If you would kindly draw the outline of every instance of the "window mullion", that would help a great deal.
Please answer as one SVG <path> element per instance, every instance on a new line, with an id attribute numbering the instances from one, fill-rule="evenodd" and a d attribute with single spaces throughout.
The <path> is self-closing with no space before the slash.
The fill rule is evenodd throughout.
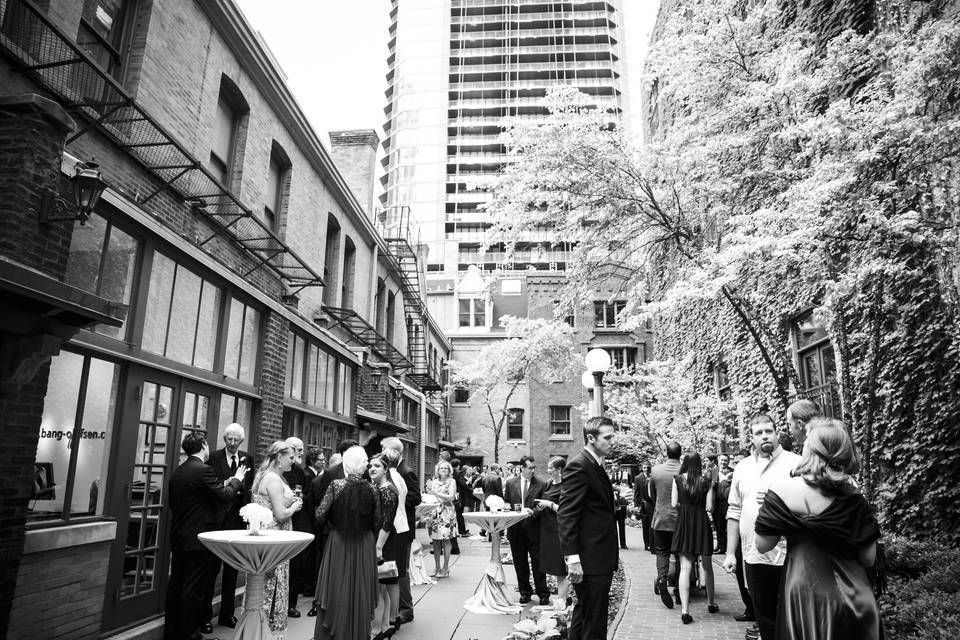
<path id="1" fill-rule="evenodd" d="M 162 356 L 166 357 L 169 339 L 172 311 L 176 297 L 176 293 L 177 281 L 180 268 L 180 265 L 174 261 L 174 275 L 171 290 L 170 301 L 168 305 L 168 309 L 166 318 L 164 343 Z"/>
<path id="2" fill-rule="evenodd" d="M 76 410 L 74 427 L 69 445 L 70 453 L 65 491 L 64 492 L 64 504 L 61 514 L 62 520 L 69 521 L 71 515 L 72 501 L 79 446 L 81 439 L 83 419 L 90 366 L 90 356 L 84 356 L 81 371 L 81 377 Z"/>

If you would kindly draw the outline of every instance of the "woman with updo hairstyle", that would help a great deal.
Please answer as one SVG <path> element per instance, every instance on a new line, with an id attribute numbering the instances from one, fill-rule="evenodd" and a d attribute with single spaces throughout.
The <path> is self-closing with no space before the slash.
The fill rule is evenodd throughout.
<path id="1" fill-rule="evenodd" d="M 562 457 L 556 455 L 547 462 L 547 470 L 551 480 L 540 499 L 536 500 L 541 525 L 540 532 L 539 570 L 546 574 L 556 576 L 558 587 L 556 606 L 560 610 L 569 605 L 567 572 L 566 565 L 560 544 L 557 516 L 561 492 L 562 473 L 567 461 Z"/>
<path id="2" fill-rule="evenodd" d="M 343 453 L 342 468 L 346 477 L 332 481 L 315 513 L 318 526 L 329 524 L 331 532 L 326 544 L 319 574 L 316 596 L 317 607 L 314 640 L 367 640 L 370 636 L 370 625 L 377 602 L 377 566 L 376 533 L 381 527 L 382 521 L 377 490 L 364 477 L 368 464 L 367 455 L 363 448 L 355 445 Z"/>
<path id="3" fill-rule="evenodd" d="M 397 565 L 398 575 L 378 579 L 378 601 L 371 626 L 372 640 L 384 640 L 391 637 L 399 628 L 399 580 L 406 575 L 408 561 L 401 563 L 401 556 L 406 555 L 401 552 L 397 534 L 409 531 L 404 510 L 400 505 L 400 492 L 396 483 L 400 476 L 392 477 L 401 459 L 400 453 L 392 449 L 386 449 L 370 459 L 369 472 L 371 483 L 377 491 L 382 522 L 377 534 L 376 547 L 378 564 L 382 562 L 395 561 Z"/>
<path id="4" fill-rule="evenodd" d="M 269 448 L 262 463 L 255 476 L 251 489 L 253 502 L 270 510 L 273 514 L 274 522 L 262 529 L 292 530 L 291 517 L 302 508 L 302 500 L 297 497 L 284 479 L 283 474 L 290 470 L 295 460 L 295 453 L 292 447 L 282 441 L 276 441 Z M 289 561 L 277 566 L 265 579 L 263 609 L 268 619 L 270 628 L 274 635 L 282 635 L 287 626 L 288 604 L 288 583 Z"/>
<path id="5" fill-rule="evenodd" d="M 854 477 L 859 470 L 859 456 L 843 423 L 830 417 L 811 420 L 800 463 L 789 478 L 775 481 L 767 492 L 756 523 L 756 547 L 761 554 L 775 547 L 781 535 L 787 538 L 787 553 L 778 608 L 776 639 L 833 640 L 877 640 L 883 636 L 882 624 L 868 573 L 876 560 L 879 526 L 871 508 L 861 493 Z"/>

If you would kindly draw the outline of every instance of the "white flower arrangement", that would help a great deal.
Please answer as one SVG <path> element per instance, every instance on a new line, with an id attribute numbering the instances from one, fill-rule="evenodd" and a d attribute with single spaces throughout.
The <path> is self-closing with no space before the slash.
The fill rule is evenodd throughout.
<path id="1" fill-rule="evenodd" d="M 529 618 L 522 620 L 514 625 L 514 631 L 508 634 L 504 640 L 547 640 L 553 638 L 559 639 L 566 637 L 568 630 L 567 628 L 572 607 L 568 609 L 546 609 L 542 611 L 537 619 Z"/>
<path id="2" fill-rule="evenodd" d="M 252 535 L 258 535 L 261 527 L 273 525 L 274 521 L 273 511 L 257 503 L 251 503 L 244 506 L 240 509 L 240 515 L 243 520 L 248 523 L 248 527 Z"/>
<path id="3" fill-rule="evenodd" d="M 504 510 L 505 502 L 501 497 L 494 495 L 489 495 L 485 502 L 486 506 L 490 509 L 491 512 L 500 512 Z"/>

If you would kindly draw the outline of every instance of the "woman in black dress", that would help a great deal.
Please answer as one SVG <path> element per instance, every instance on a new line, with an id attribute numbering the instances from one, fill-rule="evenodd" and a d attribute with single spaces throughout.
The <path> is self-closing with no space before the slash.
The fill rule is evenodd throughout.
<path id="1" fill-rule="evenodd" d="M 370 459 L 369 473 L 373 486 L 378 490 L 382 522 L 376 539 L 377 558 L 378 562 L 397 561 L 398 551 L 397 534 L 395 523 L 399 502 L 399 492 L 390 479 L 389 469 L 397 467 L 400 457 L 399 453 L 391 449 L 387 449 L 382 453 Z M 371 627 L 374 640 L 383 640 L 392 636 L 398 629 L 393 625 L 399 616 L 399 576 L 379 578 L 379 597 Z"/>
<path id="2" fill-rule="evenodd" d="M 377 600 L 377 555 L 374 534 L 381 526 L 380 503 L 378 493 L 363 475 L 367 468 L 367 455 L 361 447 L 355 445 L 343 453 L 342 466 L 346 478 L 334 480 L 324 494 L 321 504 L 316 511 L 316 518 L 320 525 L 329 524 L 331 532 L 326 545 L 318 579 L 317 596 L 317 614 L 313 640 L 368 640 L 370 631 L 370 626 Z"/>
<path id="3" fill-rule="evenodd" d="M 851 439 L 842 423 L 833 419 L 821 418 L 810 421 L 801 461 L 790 478 L 775 481 L 767 492 L 756 523 L 756 547 L 762 553 L 774 547 L 782 535 L 787 539 L 787 553 L 779 599 L 776 634 L 777 640 L 877 640 L 884 636 L 880 615 L 867 570 L 875 564 L 880 532 L 878 522 L 853 477 L 859 470 L 859 459 Z"/>
<path id="4" fill-rule="evenodd" d="M 713 567 L 710 559 L 714 548 L 712 532 L 707 514 L 712 510 L 711 477 L 703 475 L 702 460 L 698 453 L 694 452 L 686 455 L 674 480 L 672 492 L 672 505 L 678 509 L 676 527 L 673 537 L 671 551 L 680 556 L 680 574 L 678 580 L 681 604 L 681 619 L 685 625 L 694 621 L 689 612 L 690 590 L 690 577 L 694 561 L 698 556 L 705 559 L 701 564 L 706 584 L 709 613 L 716 613 L 719 609 L 714 600 L 715 596 Z"/>
<path id="5" fill-rule="evenodd" d="M 553 458 L 548 462 L 547 469 L 552 481 L 544 491 L 541 499 L 535 500 L 543 511 L 540 516 L 541 522 L 540 553 L 540 569 L 543 573 L 555 576 L 558 583 L 558 598 L 560 606 L 556 608 L 565 608 L 568 597 L 568 585 L 566 564 L 560 546 L 556 511 L 558 511 L 561 491 L 562 471 L 565 465 L 565 459 L 558 456 Z"/>

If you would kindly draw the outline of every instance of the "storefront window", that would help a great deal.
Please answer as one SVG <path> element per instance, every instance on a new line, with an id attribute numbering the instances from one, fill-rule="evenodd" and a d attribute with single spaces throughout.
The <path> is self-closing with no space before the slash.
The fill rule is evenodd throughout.
<path id="1" fill-rule="evenodd" d="M 92 214 L 87 223 L 73 234 L 64 281 L 68 284 L 107 299 L 129 306 L 138 251 L 137 241 L 96 214 Z M 124 328 L 98 324 L 93 330 L 99 333 L 119 338 L 124 336 Z"/>
<path id="2" fill-rule="evenodd" d="M 229 323 L 224 369 L 224 374 L 243 382 L 253 383 L 256 371 L 260 329 L 260 312 L 236 299 L 232 299 L 230 308 Z"/>
<path id="3" fill-rule="evenodd" d="M 51 360 L 47 395 L 44 402 L 35 466 L 33 494 L 28 505 L 31 520 L 68 520 L 73 517 L 103 514 L 105 484 L 119 380 L 119 368 L 110 362 L 65 351 Z"/>
<path id="4" fill-rule="evenodd" d="M 164 356 L 180 362 L 212 371 L 217 331 L 220 324 L 220 300 L 223 291 L 162 254 L 155 252 L 151 274 L 148 299 L 145 313 L 142 346 L 144 350 Z"/>

